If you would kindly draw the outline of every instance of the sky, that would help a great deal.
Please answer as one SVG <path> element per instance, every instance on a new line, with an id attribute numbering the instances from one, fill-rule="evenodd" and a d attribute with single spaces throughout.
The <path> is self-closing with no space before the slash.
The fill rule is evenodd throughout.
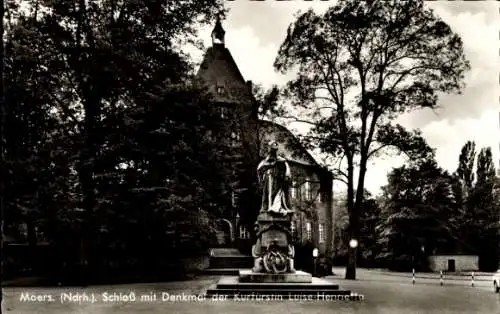
<path id="1" fill-rule="evenodd" d="M 409 129 L 420 129 L 428 144 L 436 150 L 436 158 L 440 166 L 451 172 L 456 170 L 461 148 L 467 140 L 474 140 L 478 148 L 490 146 L 498 168 L 500 133 L 499 119 L 500 109 L 499 103 L 500 95 L 499 57 L 500 47 L 500 4 L 496 1 L 428 1 L 427 5 L 453 29 L 463 40 L 466 57 L 472 66 L 465 79 L 466 87 L 461 95 L 445 95 L 440 98 L 438 111 L 422 110 L 399 117 L 398 122 Z M 235 0 L 225 2 L 229 12 L 222 24 L 226 31 L 225 44 L 233 56 L 244 78 L 267 87 L 277 84 L 282 85 L 292 78 L 294 74 L 282 75 L 274 71 L 273 65 L 278 50 L 286 35 L 287 27 L 293 22 L 297 12 L 312 8 L 318 13 L 323 13 L 334 1 L 308 1 L 297 0 L 285 1 L 261 1 Z M 387 183 L 387 173 L 404 163 L 403 156 L 391 156 L 375 159 L 370 163 L 366 179 L 366 189 L 377 195 L 381 187 Z M 200 30 L 200 37 L 208 48 L 211 44 L 211 26 Z M 295 134 L 303 129 L 301 125 L 288 125 Z M 196 60 L 202 57 L 202 51 L 192 53 Z M 342 190 L 345 186 L 335 185 L 336 190 Z"/>

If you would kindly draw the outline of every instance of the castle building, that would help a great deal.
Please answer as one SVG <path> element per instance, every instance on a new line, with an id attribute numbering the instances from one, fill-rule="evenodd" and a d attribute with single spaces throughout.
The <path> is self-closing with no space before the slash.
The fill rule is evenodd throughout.
<path id="1" fill-rule="evenodd" d="M 244 79 L 229 50 L 225 45 L 225 31 L 218 19 L 212 33 L 212 46 L 206 51 L 196 77 L 213 96 L 221 116 L 228 124 L 228 150 L 233 152 L 231 162 L 250 168 L 256 168 L 258 163 L 267 154 L 267 144 L 272 141 L 278 142 L 278 153 L 288 160 L 291 169 L 292 179 L 289 193 L 291 206 L 295 211 L 291 229 L 294 236 L 296 245 L 307 245 L 317 247 L 320 253 L 330 252 L 333 245 L 333 193 L 332 188 L 333 176 L 328 170 L 320 166 L 294 135 L 284 126 L 258 118 L 256 101 L 252 94 L 252 82 Z M 233 247 L 242 242 L 251 241 L 251 225 L 240 222 L 241 203 L 238 196 L 256 177 L 231 178 L 233 192 L 231 196 L 233 209 L 216 218 L 220 221 L 218 234 L 219 246 Z"/>

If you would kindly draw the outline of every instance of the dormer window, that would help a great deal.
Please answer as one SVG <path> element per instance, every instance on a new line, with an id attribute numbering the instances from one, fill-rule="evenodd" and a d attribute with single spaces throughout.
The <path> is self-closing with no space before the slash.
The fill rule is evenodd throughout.
<path id="1" fill-rule="evenodd" d="M 225 90 L 224 86 L 217 86 L 217 95 L 223 95 L 225 94 Z"/>

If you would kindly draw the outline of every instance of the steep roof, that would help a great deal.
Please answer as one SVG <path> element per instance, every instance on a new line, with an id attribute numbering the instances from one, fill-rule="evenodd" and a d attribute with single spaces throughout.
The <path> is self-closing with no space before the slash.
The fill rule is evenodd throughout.
<path id="1" fill-rule="evenodd" d="M 279 146 L 279 152 L 287 159 L 302 164 L 312 166 L 321 167 L 318 163 L 293 134 L 292 132 L 282 125 L 266 120 L 259 120 L 259 134 L 262 145 L 266 145 L 270 141 L 276 141 Z"/>
<path id="2" fill-rule="evenodd" d="M 221 102 L 239 103 L 252 101 L 250 86 L 246 83 L 233 58 L 229 50 L 222 44 L 215 44 L 207 50 L 196 77 L 209 89 L 207 90 L 214 95 L 216 101 Z"/>
<path id="3" fill-rule="evenodd" d="M 241 73 L 228 48 L 225 47 L 224 40 L 224 32 L 219 18 L 212 33 L 212 47 L 208 48 L 204 56 L 203 60 L 196 76 L 197 80 L 208 88 L 208 91 L 215 97 L 215 101 L 225 103 L 239 104 L 244 103 L 254 103 L 254 99 L 252 93 L 251 83 L 246 83 Z M 265 144 L 272 140 L 278 142 L 280 153 L 284 155 L 288 160 L 305 165 L 321 167 L 294 135 L 285 127 L 276 123 L 264 120 L 259 120 L 259 137 L 261 137 L 261 144 Z M 265 150 L 264 145 L 259 148 Z"/>

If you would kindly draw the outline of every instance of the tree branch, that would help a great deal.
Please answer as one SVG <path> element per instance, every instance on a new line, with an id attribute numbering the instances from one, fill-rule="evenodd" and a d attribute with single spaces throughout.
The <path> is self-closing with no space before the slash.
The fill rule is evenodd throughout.
<path id="1" fill-rule="evenodd" d="M 325 100 L 333 103 L 336 104 L 335 100 L 332 99 L 332 98 L 321 96 L 315 96 L 315 99 L 318 100 Z M 331 109 L 335 109 L 338 107 L 327 107 Z"/>
<path id="2" fill-rule="evenodd" d="M 335 87 L 333 89 L 328 83 L 328 74 L 324 70 L 322 66 L 319 58 L 315 58 L 315 60 L 323 77 L 324 83 L 326 86 L 328 91 L 333 98 L 335 103 L 337 104 L 337 111 L 340 118 L 340 127 L 343 135 L 343 142 L 342 144 L 345 150 L 349 150 L 347 135 L 348 134 L 347 129 L 347 123 L 345 117 L 344 105 L 341 101 L 337 91 Z M 331 70 L 331 64 L 329 64 L 328 69 Z M 328 59 L 327 57 L 327 63 L 329 63 Z"/>
<path id="3" fill-rule="evenodd" d="M 327 64 L 328 70 L 331 76 L 333 81 L 335 81 L 334 75 L 333 75 L 332 71 L 334 72 L 337 77 L 339 88 L 340 89 L 339 93 L 340 97 L 338 97 L 338 101 L 343 104 L 344 102 L 344 94 L 345 92 L 344 87 L 340 73 L 337 68 L 337 67 L 333 66 L 337 63 L 338 57 L 338 50 L 335 50 L 334 57 L 329 56 L 325 51 L 326 57 L 325 59 Z M 328 83 L 325 83 L 327 86 L 328 87 Z"/>
<path id="4" fill-rule="evenodd" d="M 347 180 L 342 178 L 334 177 L 333 180 L 339 181 L 347 185 L 348 185 L 348 184 Z"/>
<path id="5" fill-rule="evenodd" d="M 345 172 L 339 169 L 333 169 L 332 172 L 337 172 L 335 173 L 345 178 L 346 180 L 348 176 L 347 175 Z"/>
<path id="6" fill-rule="evenodd" d="M 286 119 L 290 119 L 294 121 L 292 122 L 296 122 L 309 124 L 314 126 L 318 124 L 317 123 L 310 121 L 298 118 L 294 116 L 289 115 L 287 116 L 280 116 L 280 118 Z"/>
<path id="7" fill-rule="evenodd" d="M 439 68 L 435 67 L 431 67 L 428 65 L 420 65 L 411 68 L 405 71 L 399 72 L 388 72 L 385 76 L 383 80 L 385 81 L 389 76 L 396 75 L 400 75 L 400 76 L 392 86 L 391 85 L 390 91 L 394 91 L 394 90 L 401 81 L 409 75 L 410 75 L 412 71 L 420 69 L 432 69 L 439 70 Z"/>
<path id="8" fill-rule="evenodd" d="M 332 110 L 336 110 L 336 107 L 326 106 L 320 106 L 322 107 L 318 107 L 315 109 L 320 110 L 327 109 Z"/>
<path id="9" fill-rule="evenodd" d="M 392 146 L 392 145 L 387 144 L 383 144 L 378 147 L 374 149 L 370 152 L 368 154 L 368 159 L 369 159 L 379 152 L 383 149 L 387 147 Z"/>

